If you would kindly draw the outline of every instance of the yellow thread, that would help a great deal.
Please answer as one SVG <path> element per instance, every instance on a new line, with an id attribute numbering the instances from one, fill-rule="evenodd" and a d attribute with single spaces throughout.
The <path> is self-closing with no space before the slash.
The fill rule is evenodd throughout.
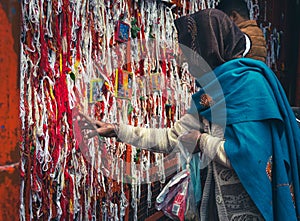
<path id="1" fill-rule="evenodd" d="M 55 99 L 53 92 L 53 90 L 51 86 L 50 85 L 49 92 L 50 90 L 50 95 L 53 100 Z"/>
<path id="2" fill-rule="evenodd" d="M 80 63 L 80 60 L 76 59 L 74 66 L 75 71 L 78 72 L 78 67 Z"/>
<path id="3" fill-rule="evenodd" d="M 60 73 L 62 73 L 62 54 L 60 54 Z"/>

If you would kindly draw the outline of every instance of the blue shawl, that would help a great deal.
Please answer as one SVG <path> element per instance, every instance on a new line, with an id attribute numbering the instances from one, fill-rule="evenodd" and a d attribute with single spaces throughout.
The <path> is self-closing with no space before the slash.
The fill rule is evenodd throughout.
<path id="1" fill-rule="evenodd" d="M 194 106 L 190 111 L 197 110 L 199 114 L 203 116 L 210 121 L 224 126 L 226 140 L 224 147 L 227 155 L 242 184 L 266 220 L 300 220 L 300 192 L 299 181 L 300 159 L 300 131 L 297 125 L 294 114 L 287 99 L 284 91 L 276 76 L 265 63 L 252 59 L 243 58 L 231 60 L 219 66 L 212 72 L 206 74 L 197 80 L 204 87 L 192 96 Z M 209 107 L 202 102 L 203 94 L 209 95 L 211 102 Z"/>

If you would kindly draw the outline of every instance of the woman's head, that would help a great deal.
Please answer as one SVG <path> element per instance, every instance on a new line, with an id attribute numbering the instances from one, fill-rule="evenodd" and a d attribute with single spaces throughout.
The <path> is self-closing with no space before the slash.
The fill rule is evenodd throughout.
<path id="1" fill-rule="evenodd" d="M 175 24 L 178 34 L 178 40 L 181 45 L 182 50 L 187 59 L 189 66 L 192 66 L 192 72 L 201 70 L 206 72 L 208 68 L 203 66 L 203 61 L 207 62 L 208 66 L 213 69 L 229 60 L 236 58 L 241 57 L 245 49 L 245 39 L 244 35 L 225 13 L 216 9 L 204 9 L 193 14 L 181 17 L 175 20 Z M 191 73 L 194 75 L 197 73 Z"/>

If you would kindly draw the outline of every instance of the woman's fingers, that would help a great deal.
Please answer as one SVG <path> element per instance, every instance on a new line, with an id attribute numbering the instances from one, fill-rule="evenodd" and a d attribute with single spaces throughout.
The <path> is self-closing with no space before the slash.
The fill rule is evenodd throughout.
<path id="1" fill-rule="evenodd" d="M 90 117 L 87 115 L 81 112 L 79 112 L 79 115 L 77 117 L 78 120 L 82 121 L 86 121 L 92 123 L 90 124 L 95 124 L 95 120 Z"/>
<path id="2" fill-rule="evenodd" d="M 79 114 L 80 120 L 80 121 L 84 122 L 89 123 L 95 127 L 96 127 L 95 129 L 100 127 L 104 127 L 108 124 L 97 120 L 95 120 L 88 116 L 80 112 Z"/>
<path id="3" fill-rule="evenodd" d="M 93 130 L 84 136 L 86 137 L 84 138 L 88 139 L 92 138 L 98 135 L 98 134 L 97 130 Z"/>
<path id="4" fill-rule="evenodd" d="M 98 128 L 107 127 L 108 123 L 102 122 L 97 120 L 95 121 L 94 122 L 95 126 Z"/>
<path id="5" fill-rule="evenodd" d="M 113 124 L 107 123 L 101 121 L 95 120 L 86 115 L 81 112 L 80 111 L 77 117 L 79 126 L 83 130 L 90 130 L 85 137 L 86 138 L 91 138 L 98 135 L 105 137 L 116 137 L 116 135 Z"/>
<path id="6" fill-rule="evenodd" d="M 80 128 L 82 129 L 80 130 L 96 130 L 94 126 L 89 124 L 84 124 L 78 123 Z"/>
<path id="7" fill-rule="evenodd" d="M 97 128 L 97 131 L 100 136 L 107 137 L 116 137 L 115 131 L 113 126 L 112 124 L 104 123 L 106 124 L 102 126 L 104 127 Z"/>
<path id="8" fill-rule="evenodd" d="M 80 121 L 82 122 L 78 122 L 78 124 L 82 131 L 83 130 L 95 130 L 98 128 L 96 126 L 90 123 L 84 122 Z"/>
<path id="9" fill-rule="evenodd" d="M 88 139 L 96 136 L 99 135 L 103 137 L 115 137 L 115 134 L 114 129 L 113 131 L 111 127 L 102 127 L 98 128 L 96 130 L 92 130 L 86 134 L 85 138 Z"/>

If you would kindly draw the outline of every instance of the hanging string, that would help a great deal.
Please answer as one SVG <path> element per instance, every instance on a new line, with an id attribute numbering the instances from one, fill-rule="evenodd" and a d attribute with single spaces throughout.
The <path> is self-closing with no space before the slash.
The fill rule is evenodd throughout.
<path id="1" fill-rule="evenodd" d="M 113 1 L 38 0 L 21 2 L 22 20 L 20 82 L 20 115 L 22 127 L 20 169 L 21 167 L 20 214 L 21 220 L 39 219 L 50 220 L 126 220 L 131 210 L 134 220 L 138 220 L 139 205 L 142 198 L 142 185 L 147 184 L 147 208 L 151 208 L 152 190 L 150 168 L 153 163 L 158 166 L 160 176 L 159 182 L 164 183 L 166 179 L 163 154 L 154 154 L 123 143 L 111 138 L 99 139 L 99 137 L 86 141 L 76 121 L 77 113 L 81 111 L 96 119 L 116 123 L 122 122 L 137 126 L 162 128 L 172 126 L 188 108 L 193 88 L 187 86 L 193 84 L 193 80 L 186 69 L 180 68 L 175 55 L 179 52 L 173 20 L 179 16 L 200 10 L 205 5 L 211 5 L 216 3 L 202 0 L 181 0 L 181 7 L 176 5 L 169 7 L 156 1 L 143 1 L 139 3 L 125 0 Z M 117 80 L 116 71 L 131 73 L 130 92 L 126 98 L 117 97 L 115 84 Z M 117 24 L 121 22 L 129 26 L 128 42 L 118 42 Z M 99 100 L 90 99 L 97 78 L 101 83 Z M 152 76 L 158 76 L 160 80 L 154 89 L 152 82 Z M 126 184 L 131 176 L 131 185 Z"/>

